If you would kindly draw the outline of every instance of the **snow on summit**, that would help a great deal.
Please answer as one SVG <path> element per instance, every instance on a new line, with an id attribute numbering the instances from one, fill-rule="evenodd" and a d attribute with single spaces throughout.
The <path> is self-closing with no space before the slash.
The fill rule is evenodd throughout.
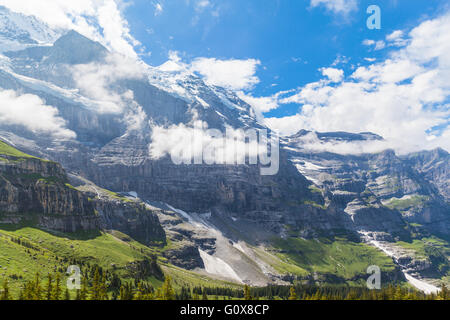
<path id="1" fill-rule="evenodd" d="M 2 6 L 0 6 L 0 53 L 8 51 L 15 51 L 24 49 L 30 46 L 39 45 L 46 45 L 51 44 L 61 36 L 61 31 L 57 31 L 52 29 L 46 24 L 32 16 L 28 16 L 18 13 L 13 12 Z"/>

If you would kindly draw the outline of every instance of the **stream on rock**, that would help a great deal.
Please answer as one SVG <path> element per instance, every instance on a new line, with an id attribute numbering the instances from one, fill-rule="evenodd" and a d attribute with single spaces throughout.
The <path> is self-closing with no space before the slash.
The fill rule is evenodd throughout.
<path id="1" fill-rule="evenodd" d="M 394 263 L 400 267 L 407 281 L 416 288 L 427 294 L 438 293 L 441 289 L 435 286 L 417 278 L 407 273 L 403 266 L 398 263 L 398 257 L 396 254 L 395 250 L 386 243 L 378 241 L 374 239 L 370 236 L 368 232 L 363 231 L 359 231 L 363 236 L 366 241 L 385 253 L 387 255 L 393 259 Z"/>

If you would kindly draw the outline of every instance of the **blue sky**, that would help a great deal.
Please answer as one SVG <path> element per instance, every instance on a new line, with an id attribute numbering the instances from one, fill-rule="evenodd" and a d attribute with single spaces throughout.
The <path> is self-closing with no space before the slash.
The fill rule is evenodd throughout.
<path id="1" fill-rule="evenodd" d="M 183 61 L 189 62 L 198 57 L 213 57 L 219 59 L 257 59 L 261 61 L 256 74 L 261 81 L 250 90 L 254 96 L 267 96 L 280 91 L 292 89 L 320 79 L 322 75 L 319 69 L 333 65 L 342 69 L 347 73 L 352 71 L 356 66 L 370 64 L 363 58 L 373 58 L 382 59 L 389 50 L 376 50 L 362 44 L 365 39 L 384 40 L 386 36 L 396 30 L 405 30 L 416 26 L 422 21 L 436 16 L 448 7 L 448 1 L 442 0 L 370 0 L 359 1 L 356 9 L 346 13 L 328 10 L 324 4 L 312 7 L 309 0 L 248 0 L 206 1 L 204 7 L 200 8 L 197 1 L 164 1 L 134 0 L 132 5 L 128 6 L 124 12 L 133 36 L 142 43 L 152 55 L 141 57 L 151 65 L 160 65 L 166 61 L 169 51 L 178 51 Z M 366 26 L 366 21 L 369 16 L 366 12 L 367 6 L 377 4 L 381 8 L 382 30 L 369 30 Z M 266 116 L 279 116 L 294 115 L 298 110 L 299 104 L 287 104 L 266 114 Z"/>

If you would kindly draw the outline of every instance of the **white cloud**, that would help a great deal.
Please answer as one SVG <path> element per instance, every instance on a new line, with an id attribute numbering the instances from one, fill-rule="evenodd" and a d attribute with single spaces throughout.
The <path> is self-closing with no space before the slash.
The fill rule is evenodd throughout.
<path id="1" fill-rule="evenodd" d="M 155 8 L 154 15 L 157 16 L 161 15 L 163 12 L 163 7 L 160 3 L 156 3 L 154 6 Z"/>
<path id="2" fill-rule="evenodd" d="M 378 64 L 373 64 L 368 67 L 358 67 L 351 77 L 356 78 L 354 79 L 369 81 L 383 83 L 388 83 L 392 82 L 395 83 L 403 81 L 412 77 L 420 73 L 424 70 L 421 66 L 415 63 L 408 59 L 388 59 Z"/>
<path id="3" fill-rule="evenodd" d="M 403 48 L 392 51 L 388 59 L 360 68 L 337 86 L 331 86 L 328 80 L 322 80 L 305 85 L 294 94 L 279 101 L 281 103 L 297 103 L 303 106 L 297 115 L 279 119 L 265 119 L 268 124 L 286 134 L 291 134 L 301 129 L 326 131 L 373 132 L 384 137 L 386 142 L 373 142 L 370 147 L 375 149 L 391 147 L 402 153 L 440 146 L 449 150 L 448 138 L 449 134 L 450 104 L 450 32 L 450 13 L 441 17 L 424 22 L 410 32 L 406 38 L 408 44 Z M 341 148 L 347 152 L 347 146 L 325 146 L 331 148 Z M 354 145 L 350 146 L 359 152 L 366 150 Z M 395 37 L 401 37 L 398 32 Z"/>
<path id="4" fill-rule="evenodd" d="M 28 15 L 34 15 L 51 26 L 66 29 L 72 29 L 92 39 L 100 42 L 107 47 L 112 50 L 131 57 L 137 57 L 134 48 L 140 43 L 131 36 L 128 23 L 122 16 L 121 9 L 126 5 L 120 0 L 79 0 L 75 1 L 57 0 L 45 1 L 44 5 L 42 1 L 30 0 L 0 0 L 0 5 L 7 7 L 13 11 L 22 13 Z"/>
<path id="5" fill-rule="evenodd" d="M 358 9 L 358 4 L 356 0 L 311 0 L 310 4 L 312 8 L 313 7 L 324 6 L 327 10 L 336 14 L 339 14 L 346 15 Z"/>
<path id="6" fill-rule="evenodd" d="M 397 30 L 395 31 L 390 34 L 386 36 L 386 40 L 389 41 L 394 41 L 403 37 L 403 31 L 399 30 Z"/>
<path id="7" fill-rule="evenodd" d="M 262 114 L 278 108 L 279 107 L 277 95 L 266 97 L 255 97 L 250 94 L 245 94 L 245 93 L 241 91 L 237 93 L 240 99 L 241 99 L 250 105 L 257 113 L 261 115 Z"/>
<path id="8" fill-rule="evenodd" d="M 160 70 L 168 72 L 181 72 L 194 73 L 201 76 L 207 84 L 211 85 L 218 86 L 237 91 L 242 90 L 247 90 L 252 89 L 254 85 L 258 84 L 260 81 L 256 75 L 257 67 L 262 63 L 258 60 L 254 59 L 249 59 L 243 60 L 237 59 L 219 60 L 221 59 L 200 57 L 195 59 L 189 64 L 182 61 L 177 51 L 169 51 L 169 60 L 157 68 Z"/>
<path id="9" fill-rule="evenodd" d="M 46 105 L 37 95 L 28 94 L 20 95 L 11 90 L 0 90 L 0 123 L 10 125 L 15 125 L 22 126 L 35 133 L 40 133 L 49 134 L 57 138 L 66 139 L 76 138 L 76 134 L 72 131 L 66 128 L 65 120 L 58 116 L 58 110 L 51 106 Z"/>
<path id="10" fill-rule="evenodd" d="M 429 141 L 430 147 L 431 148 L 435 148 L 439 147 L 444 149 L 448 151 L 450 150 L 450 127 L 446 127 L 448 128 L 444 131 L 443 131 L 441 135 L 437 136 L 431 136 Z"/>
<path id="11" fill-rule="evenodd" d="M 207 8 L 211 6 L 211 2 L 208 0 L 197 0 L 195 4 L 195 9 L 198 11 L 202 11 Z"/>
<path id="12" fill-rule="evenodd" d="M 338 54 L 336 58 L 331 65 L 333 67 L 340 65 L 344 65 L 348 63 L 350 60 L 350 58 L 342 55 Z"/>
<path id="13" fill-rule="evenodd" d="M 407 45 L 407 43 L 408 43 L 406 39 L 404 39 L 404 32 L 401 30 L 397 30 L 386 36 L 386 41 L 388 42 L 389 46 L 393 46 L 400 47 Z"/>
<path id="14" fill-rule="evenodd" d="M 250 89 L 260 81 L 259 78 L 255 75 L 257 66 L 261 64 L 259 60 L 252 59 L 242 60 L 237 59 L 221 60 L 213 58 L 196 58 L 191 64 L 190 69 L 195 72 L 199 73 L 205 80 L 208 84 L 223 87 L 234 90 L 241 90 Z"/>
<path id="15" fill-rule="evenodd" d="M 351 141 L 346 142 L 338 141 L 323 141 L 319 139 L 316 133 L 310 132 L 304 136 L 299 139 L 298 147 L 304 149 L 317 152 L 328 152 L 345 155 L 352 154 L 379 153 L 389 148 L 390 144 L 386 141 L 382 140 L 362 141 Z"/>
<path id="16" fill-rule="evenodd" d="M 145 67 L 142 62 L 116 54 L 110 54 L 106 59 L 104 64 L 94 63 L 74 66 L 72 69 L 73 76 L 80 93 L 97 102 L 99 113 L 121 113 L 127 105 L 134 104 L 134 95 L 132 91 L 118 92 L 110 87 L 116 82 L 125 79 L 143 79 Z"/>
<path id="17" fill-rule="evenodd" d="M 168 127 L 158 126 L 152 126 L 152 142 L 149 148 L 150 156 L 154 159 L 159 159 L 165 156 L 171 156 L 176 163 L 192 164 L 190 163 L 203 164 L 245 164 L 249 156 L 254 158 L 265 152 L 267 147 L 264 143 L 256 139 L 246 140 L 246 133 L 242 130 L 237 130 L 230 127 L 226 128 L 226 132 L 222 132 L 216 129 L 209 129 L 207 123 L 202 121 L 195 120 L 195 115 L 193 121 L 186 125 L 182 123 L 178 125 L 172 125 Z M 248 134 L 247 138 L 252 137 Z"/>
<path id="18" fill-rule="evenodd" d="M 363 45 L 368 46 L 372 46 L 375 51 L 384 49 L 386 47 L 386 43 L 382 40 L 376 41 L 370 39 L 366 39 L 363 41 Z"/>
<path id="19" fill-rule="evenodd" d="M 294 115 L 280 118 L 274 117 L 264 119 L 267 126 L 281 135 L 292 135 L 296 133 L 302 129 L 302 117 L 298 114 Z"/>
<path id="20" fill-rule="evenodd" d="M 367 39 L 363 40 L 363 45 L 367 46 L 371 46 L 375 44 L 375 41 L 370 39 Z"/>
<path id="21" fill-rule="evenodd" d="M 386 46 L 385 42 L 381 40 L 380 40 L 376 42 L 374 50 L 377 50 L 375 51 L 379 50 L 384 49 Z"/>
<path id="22" fill-rule="evenodd" d="M 332 82 L 338 83 L 339 82 L 344 78 L 344 71 L 340 69 L 332 68 L 321 68 L 320 71 L 322 72 L 323 76 L 325 76 Z"/>

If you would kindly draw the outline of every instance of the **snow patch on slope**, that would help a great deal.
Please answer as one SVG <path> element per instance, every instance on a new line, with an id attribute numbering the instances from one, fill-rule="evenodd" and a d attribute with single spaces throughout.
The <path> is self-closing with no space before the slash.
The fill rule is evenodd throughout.
<path id="1" fill-rule="evenodd" d="M 238 276 L 231 266 L 221 259 L 213 256 L 200 249 L 199 248 L 199 252 L 205 266 L 205 270 L 209 273 L 215 275 L 232 279 L 241 283 L 243 283 L 242 279 Z"/>
<path id="2" fill-rule="evenodd" d="M 403 272 L 405 276 L 409 283 L 413 285 L 413 286 L 427 294 L 437 294 L 440 290 L 440 289 L 433 285 L 427 283 L 412 276 L 405 272 Z"/>
<path id="3" fill-rule="evenodd" d="M 178 209 L 175 208 L 169 205 L 167 205 L 171 210 L 179 214 L 189 222 L 192 223 L 194 222 L 193 218 L 187 213 L 185 211 Z"/>
<path id="4" fill-rule="evenodd" d="M 309 180 L 316 184 L 316 185 L 320 185 L 322 183 L 319 180 L 313 177 L 307 173 L 307 169 L 303 165 L 299 164 L 295 164 L 295 166 L 299 172 L 300 173 Z"/>

